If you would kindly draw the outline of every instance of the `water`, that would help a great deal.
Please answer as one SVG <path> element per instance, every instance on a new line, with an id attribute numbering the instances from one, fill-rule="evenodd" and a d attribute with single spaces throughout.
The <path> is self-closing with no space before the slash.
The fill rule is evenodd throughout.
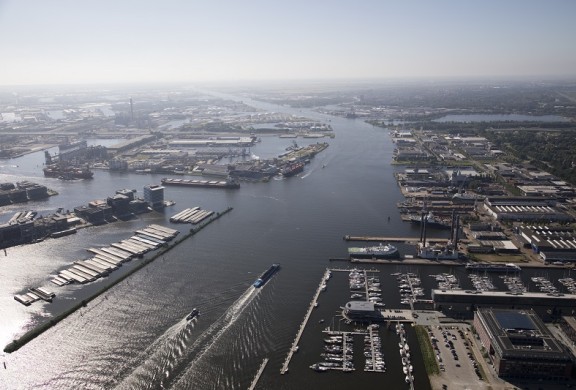
<path id="1" fill-rule="evenodd" d="M 392 388 L 406 388 L 397 349 L 397 335 L 381 330 L 388 369 L 386 374 L 363 373 L 363 359 L 355 358 L 356 373 L 350 374 L 331 372 L 319 375 L 307 367 L 320 360 L 323 328 L 334 320 L 338 326 L 337 311 L 350 298 L 345 273 L 336 274 L 322 295 L 290 365 L 290 373 L 281 377 L 279 371 L 326 267 L 347 267 L 348 263 L 328 262 L 329 258 L 346 257 L 348 244 L 341 238 L 345 235 L 419 236 L 418 228 L 402 222 L 394 204 L 403 199 L 393 176 L 392 157 L 393 145 L 386 130 L 355 120 L 330 118 L 337 138 L 327 140 L 331 146 L 312 160 L 303 174 L 284 180 L 273 180 L 268 183 L 242 183 L 241 189 L 224 191 L 196 188 L 166 187 L 165 198 L 178 202 L 163 213 L 143 214 L 136 220 L 85 229 L 75 235 L 22 247 L 8 248 L 8 256 L 0 258 L 0 343 L 2 347 L 29 328 L 86 297 L 101 286 L 121 276 L 133 264 L 127 264 L 104 280 L 85 286 L 52 287 L 48 281 L 57 271 L 77 259 L 87 257 L 86 248 L 106 244 L 131 235 L 134 230 L 153 222 L 186 231 L 187 225 L 171 225 L 168 217 L 192 205 L 220 212 L 230 205 L 235 209 L 151 264 L 142 269 L 14 353 L 2 357 L 8 368 L 0 371 L 0 389 L 41 388 L 61 389 L 142 388 L 247 389 L 265 356 L 271 359 L 259 382 L 259 389 L 336 388 L 379 387 L 384 380 Z M 68 208 L 113 194 L 117 188 L 137 189 L 141 197 L 144 184 L 159 183 L 162 176 L 133 175 L 95 171 L 94 180 L 70 182 L 41 178 L 42 152 L 7 162 L 19 167 L 0 169 L 0 181 L 14 181 L 21 177 L 45 184 L 61 193 L 47 200 L 13 207 L 10 212 L 23 209 L 54 210 L 59 207 Z M 47 285 L 59 294 L 52 305 L 38 302 L 27 308 L 13 301 L 13 295 L 32 285 Z M 389 274 L 403 267 L 380 266 L 386 307 L 400 307 L 396 280 Z M 251 282 L 272 263 L 281 263 L 282 269 L 260 290 L 251 289 Z M 290 144 L 291 139 L 270 138 L 253 148 L 252 153 L 265 155 Z M 427 294 L 433 285 L 426 274 L 451 271 L 448 267 L 404 267 L 421 274 Z M 429 388 L 422 363 L 417 357 L 414 361 L 417 389 Z M 264 109 L 292 113 L 289 108 L 241 100 Z M 184 319 L 193 307 L 199 307 L 201 315 L 189 324 Z M 324 122 L 330 117 L 300 110 L 296 113 Z M 417 349 L 415 334 L 408 334 L 412 350 Z M 362 351 L 362 339 L 356 338 L 356 349 Z"/>
<path id="2" fill-rule="evenodd" d="M 505 121 L 528 122 L 568 122 L 569 119 L 561 116 L 553 115 L 543 115 L 539 116 L 514 114 L 463 114 L 461 115 L 449 115 L 433 120 L 435 122 L 461 122 L 465 123 L 476 122 L 490 122 Z"/>

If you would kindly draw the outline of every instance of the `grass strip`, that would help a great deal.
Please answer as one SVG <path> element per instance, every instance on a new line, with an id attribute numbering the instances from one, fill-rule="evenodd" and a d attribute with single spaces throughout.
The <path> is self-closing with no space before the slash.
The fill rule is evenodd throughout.
<path id="1" fill-rule="evenodd" d="M 423 359 L 426 371 L 428 375 L 438 375 L 440 371 L 438 365 L 435 354 L 426 330 L 424 326 L 420 325 L 414 326 L 422 354 Z"/>

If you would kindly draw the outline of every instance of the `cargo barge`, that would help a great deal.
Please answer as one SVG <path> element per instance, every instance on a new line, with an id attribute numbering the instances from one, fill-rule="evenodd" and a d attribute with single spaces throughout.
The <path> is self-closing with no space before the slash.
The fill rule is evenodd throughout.
<path id="1" fill-rule="evenodd" d="M 280 266 L 279 264 L 272 264 L 269 269 L 264 272 L 253 284 L 254 288 L 259 288 L 261 287 L 279 270 Z"/>
<path id="2" fill-rule="evenodd" d="M 240 187 L 240 183 L 233 179 L 223 180 L 216 180 L 208 181 L 210 180 L 188 179 L 181 179 L 163 178 L 161 181 L 162 185 L 184 186 L 195 187 L 219 188 L 232 189 L 236 189 Z"/>
<path id="3" fill-rule="evenodd" d="M 92 179 L 94 174 L 88 167 L 61 166 L 54 164 L 43 168 L 43 172 L 45 177 L 55 178 L 59 178 L 64 180 L 77 179 Z"/>

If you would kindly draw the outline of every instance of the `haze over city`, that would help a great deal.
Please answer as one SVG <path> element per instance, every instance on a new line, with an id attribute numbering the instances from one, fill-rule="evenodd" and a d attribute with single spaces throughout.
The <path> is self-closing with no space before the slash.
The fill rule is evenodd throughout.
<path id="1" fill-rule="evenodd" d="M 574 48 L 576 3 L 572 1 L 484 1 L 480 2 L 430 1 L 397 2 L 375 1 L 297 1 L 283 2 L 257 1 L 109 1 L 8 1 L 0 1 L 0 45 L 3 51 L 0 66 L 0 85 L 97 83 L 108 82 L 158 82 L 236 80 L 443 78 L 492 77 L 569 77 L 575 75 L 576 55 Z"/>

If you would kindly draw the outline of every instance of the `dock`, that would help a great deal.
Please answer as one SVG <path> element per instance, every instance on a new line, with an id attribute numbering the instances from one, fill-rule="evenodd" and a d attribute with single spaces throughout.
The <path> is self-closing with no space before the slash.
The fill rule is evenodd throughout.
<path id="1" fill-rule="evenodd" d="M 249 390 L 254 390 L 259 380 L 259 379 L 263 372 L 269 360 L 268 358 L 264 358 L 263 362 L 262 362 L 258 371 L 251 384 L 249 388 Z"/>
<path id="2" fill-rule="evenodd" d="M 343 239 L 346 241 L 354 241 L 377 242 L 393 242 L 398 243 L 417 244 L 421 240 L 417 237 L 395 237 L 373 236 L 357 236 L 345 235 Z M 449 240 L 442 238 L 428 238 L 426 242 L 437 243 L 445 243 Z"/>
<path id="3" fill-rule="evenodd" d="M 291 359 L 293 355 L 298 349 L 298 344 L 303 333 L 306 325 L 316 304 L 319 297 L 320 293 L 324 290 L 325 284 L 328 280 L 331 272 L 330 269 L 326 269 L 316 291 L 315 295 L 310 304 L 307 312 L 296 336 L 287 355 L 286 359 L 280 371 L 282 375 L 288 372 L 288 367 Z"/>

